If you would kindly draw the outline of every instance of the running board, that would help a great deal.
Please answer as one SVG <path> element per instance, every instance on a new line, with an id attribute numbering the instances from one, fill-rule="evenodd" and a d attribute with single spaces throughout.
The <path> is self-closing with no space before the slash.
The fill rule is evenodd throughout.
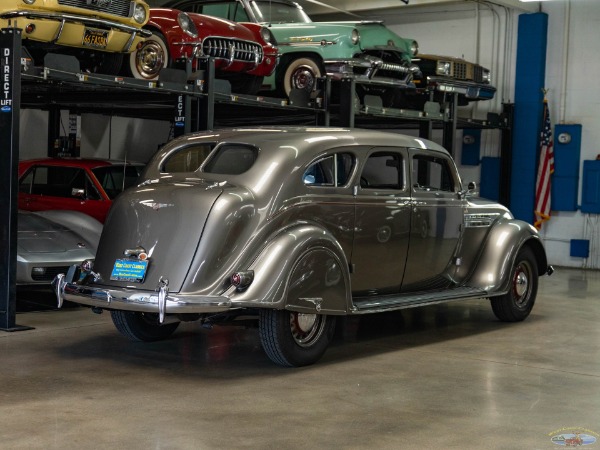
<path id="1" fill-rule="evenodd" d="M 489 296 L 487 291 L 482 289 L 470 287 L 459 287 L 442 291 L 422 293 L 410 293 L 402 295 L 391 295 L 371 297 L 357 297 L 353 299 L 354 307 L 352 311 L 353 314 L 361 314 L 382 312 L 447 302 L 457 300 L 471 298 L 480 298 Z"/>

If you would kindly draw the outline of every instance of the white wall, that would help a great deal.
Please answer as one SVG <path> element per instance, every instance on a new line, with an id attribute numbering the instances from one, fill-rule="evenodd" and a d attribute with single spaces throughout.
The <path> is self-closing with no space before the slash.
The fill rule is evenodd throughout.
<path id="1" fill-rule="evenodd" d="M 147 120 L 92 114 L 82 114 L 81 119 L 81 133 L 80 156 L 117 159 L 126 159 L 134 161 L 145 162 L 155 153 L 159 145 L 166 143 L 170 134 L 170 123 L 165 121 Z M 28 159 L 48 156 L 47 142 L 48 130 L 48 113 L 44 111 L 31 109 L 26 109 L 21 111 L 20 144 L 20 159 Z M 61 111 L 61 121 L 64 128 L 60 135 L 68 135 L 68 111 Z"/>
<path id="2" fill-rule="evenodd" d="M 115 116 L 111 117 L 102 115 L 90 114 L 84 114 L 82 117 L 81 156 L 116 159 L 125 159 L 133 161 L 146 162 L 157 150 L 159 146 L 167 142 L 170 132 L 170 123 L 165 121 L 134 119 Z"/>

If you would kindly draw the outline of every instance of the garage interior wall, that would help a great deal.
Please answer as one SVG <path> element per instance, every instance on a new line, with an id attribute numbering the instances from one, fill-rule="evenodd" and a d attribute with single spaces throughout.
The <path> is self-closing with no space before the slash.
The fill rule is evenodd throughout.
<path id="1" fill-rule="evenodd" d="M 384 19 L 387 26 L 403 37 L 416 39 L 420 46 L 420 52 L 462 57 L 491 69 L 494 83 L 498 91 L 495 99 L 459 109 L 461 115 L 484 119 L 488 112 L 500 112 L 502 103 L 514 101 L 515 59 L 518 17 L 524 11 L 490 2 L 463 1 L 426 6 L 399 6 L 392 8 L 355 11 L 363 19 Z M 546 85 L 552 123 L 577 123 L 582 125 L 581 165 L 584 160 L 595 159 L 600 152 L 600 126 L 600 90 L 595 83 L 600 64 L 597 54 L 597 44 L 600 40 L 600 3 L 596 0 L 552 0 L 539 3 L 539 9 L 549 15 Z M 87 114 L 82 117 L 81 155 L 146 161 L 169 136 L 170 123 Z M 596 214 L 584 214 L 578 212 L 553 212 L 550 221 L 544 224 L 541 233 L 546 243 L 550 264 L 562 266 L 600 268 L 600 223 Z M 23 110 L 21 121 L 21 159 L 46 155 L 47 113 L 35 110 Z M 482 137 L 482 156 L 499 156 L 501 150 L 499 132 L 495 130 L 484 130 Z M 570 256 L 570 239 L 585 239 L 590 241 L 590 257 L 585 259 Z M 314 20 L 356 20 L 345 14 L 314 14 L 324 10 L 318 7 L 311 12 L 311 4 L 303 2 L 304 7 Z M 479 166 L 458 166 L 464 181 L 480 181 Z M 456 160 L 460 163 L 462 135 L 459 130 L 456 137 Z M 433 139 L 441 143 L 441 135 L 435 131 Z M 579 203 L 581 200 L 581 175 L 580 171 Z"/>

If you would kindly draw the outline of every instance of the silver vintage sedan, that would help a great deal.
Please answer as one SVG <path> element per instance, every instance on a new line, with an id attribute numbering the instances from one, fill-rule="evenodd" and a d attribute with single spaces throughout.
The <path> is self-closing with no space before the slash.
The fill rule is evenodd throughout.
<path id="1" fill-rule="evenodd" d="M 347 129 L 270 127 L 221 130 L 188 135 L 168 143 L 150 160 L 138 186 L 125 191 L 114 203 L 105 224 L 95 261 L 82 262 L 54 280 L 59 302 L 67 300 L 110 311 L 116 329 L 133 340 L 150 341 L 169 337 L 181 321 L 198 320 L 205 325 L 255 316 L 265 354 L 282 366 L 304 366 L 318 361 L 332 339 L 336 316 L 376 313 L 467 298 L 489 298 L 495 315 L 502 321 L 521 321 L 529 315 L 536 297 L 539 276 L 551 272 L 542 241 L 532 225 L 515 219 L 505 207 L 473 196 L 473 186 L 463 187 L 452 158 L 441 146 L 427 140 L 385 132 Z"/>

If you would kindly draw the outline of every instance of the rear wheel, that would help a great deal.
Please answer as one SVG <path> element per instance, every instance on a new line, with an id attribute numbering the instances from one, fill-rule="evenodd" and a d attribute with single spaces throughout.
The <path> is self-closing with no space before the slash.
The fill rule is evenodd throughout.
<path id="1" fill-rule="evenodd" d="M 511 272 L 511 283 L 509 292 L 504 295 L 491 298 L 491 305 L 494 313 L 499 320 L 509 322 L 522 321 L 529 315 L 532 309 L 536 298 L 538 285 L 538 270 L 536 258 L 530 248 L 524 248 L 519 251 Z"/>
<path id="2" fill-rule="evenodd" d="M 298 367 L 313 364 L 321 358 L 332 339 L 335 325 L 334 318 L 326 315 L 308 314 L 280 310 L 262 309 L 259 315 L 259 330 L 262 347 L 269 358 L 278 365 L 290 367 Z"/>
<path id="3" fill-rule="evenodd" d="M 172 335 L 179 325 L 179 322 L 166 324 L 160 324 L 158 321 L 158 314 L 133 312 L 127 311 L 111 311 L 111 317 L 114 324 L 120 333 L 131 340 L 136 341 L 156 341 L 165 339 Z"/>
<path id="4" fill-rule="evenodd" d="M 169 53 L 165 37 L 157 31 L 153 31 L 152 36 L 143 41 L 141 45 L 129 55 L 129 59 L 125 69 L 133 77 L 139 79 L 153 80 L 157 79 L 161 70 L 169 65 Z"/>

